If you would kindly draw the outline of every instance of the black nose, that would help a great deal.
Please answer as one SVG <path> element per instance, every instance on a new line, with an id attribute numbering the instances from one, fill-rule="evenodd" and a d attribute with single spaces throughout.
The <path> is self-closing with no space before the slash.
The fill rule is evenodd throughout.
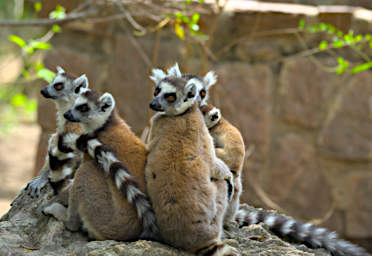
<path id="1" fill-rule="evenodd" d="M 152 101 L 149 105 L 149 107 L 155 111 L 162 111 L 161 106 L 161 105 L 156 102 Z"/>
<path id="2" fill-rule="evenodd" d="M 72 114 L 71 110 L 68 111 L 64 113 L 64 118 L 71 122 L 78 122 L 78 120 L 74 119 L 73 115 Z"/>
<path id="3" fill-rule="evenodd" d="M 45 88 L 44 88 L 39 92 L 46 98 L 50 98 L 50 94 L 49 96 L 46 86 Z"/>

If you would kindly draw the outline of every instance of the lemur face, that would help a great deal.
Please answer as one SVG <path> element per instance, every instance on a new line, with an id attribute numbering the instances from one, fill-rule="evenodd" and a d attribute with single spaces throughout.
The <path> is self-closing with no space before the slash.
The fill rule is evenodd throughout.
<path id="1" fill-rule="evenodd" d="M 200 106 L 207 105 L 207 101 L 209 94 L 209 88 L 215 84 L 217 80 L 217 76 L 216 75 L 213 71 L 210 71 L 203 77 L 196 75 L 184 74 L 183 76 L 182 74 L 177 63 L 166 71 L 168 71 L 168 76 L 172 76 L 181 77 L 189 81 L 193 79 L 193 83 L 197 86 L 198 91 L 197 100 L 198 101 Z"/>
<path id="2" fill-rule="evenodd" d="M 66 73 L 61 67 L 57 67 L 58 72 L 51 84 L 41 90 L 41 94 L 46 98 L 49 98 L 54 100 L 61 101 L 69 102 L 75 100 L 79 94 L 81 89 L 88 87 L 88 80 L 85 74 L 75 79 Z"/>
<path id="3" fill-rule="evenodd" d="M 172 76 L 167 76 L 158 82 L 154 90 L 153 99 L 150 104 L 150 108 L 156 111 L 165 112 L 166 115 L 175 116 L 183 113 L 192 106 L 195 101 L 197 97 L 197 87 L 192 80 L 186 81 L 185 79 Z"/>
<path id="4" fill-rule="evenodd" d="M 106 121 L 109 117 L 115 106 L 115 101 L 113 97 L 110 93 L 106 93 L 99 97 L 98 93 L 90 90 L 86 88 L 78 97 L 75 102 L 73 108 L 66 112 L 64 116 L 68 121 L 73 122 L 81 122 L 83 126 L 85 125 L 91 127 L 100 125 Z"/>
<path id="5" fill-rule="evenodd" d="M 208 105 L 203 105 L 205 106 L 201 106 L 200 109 L 202 113 L 207 127 L 210 128 L 214 127 L 220 120 L 221 118 L 221 114 L 219 109 L 215 107 L 212 107 Z"/>

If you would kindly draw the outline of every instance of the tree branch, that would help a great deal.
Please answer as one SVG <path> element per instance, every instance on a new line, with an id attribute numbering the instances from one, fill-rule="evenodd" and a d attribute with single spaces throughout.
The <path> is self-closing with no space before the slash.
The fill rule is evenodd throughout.
<path id="1" fill-rule="evenodd" d="M 73 21 L 83 19 L 90 15 L 98 13 L 96 12 L 98 11 L 90 9 L 84 12 L 75 13 L 71 13 L 67 14 L 65 18 L 59 19 L 46 19 L 22 20 L 0 20 L 0 27 L 6 27 L 4 26 L 11 27 L 32 26 L 46 26 L 63 24 L 64 23 Z"/>

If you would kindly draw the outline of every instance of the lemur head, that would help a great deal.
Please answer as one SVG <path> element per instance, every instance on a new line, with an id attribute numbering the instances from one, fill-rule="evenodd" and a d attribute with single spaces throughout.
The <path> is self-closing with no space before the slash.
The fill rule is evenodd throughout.
<path id="1" fill-rule="evenodd" d="M 41 90 L 41 94 L 46 98 L 54 99 L 58 103 L 73 103 L 78 96 L 82 88 L 88 88 L 88 80 L 85 74 L 77 78 L 75 78 L 64 71 L 61 67 L 57 66 L 57 74 L 51 84 Z"/>
<path id="2" fill-rule="evenodd" d="M 85 132 L 93 131 L 103 126 L 110 117 L 115 106 L 115 101 L 113 97 L 110 93 L 106 93 L 101 96 L 96 92 L 88 89 L 84 89 L 78 97 L 75 102 L 72 108 L 63 115 L 68 121 L 73 122 L 80 122 Z"/>
<path id="3" fill-rule="evenodd" d="M 154 97 L 150 104 L 150 108 L 156 111 L 165 112 L 166 115 L 174 116 L 182 114 L 192 106 L 196 100 L 197 96 L 197 86 L 192 79 L 188 81 L 180 77 L 166 75 L 162 70 L 157 69 L 153 69 L 153 75 L 149 77 L 155 82 L 155 86 L 153 94 Z"/>
<path id="4" fill-rule="evenodd" d="M 221 118 L 221 114 L 219 109 L 218 108 L 207 105 L 204 105 L 200 107 L 200 109 L 203 115 L 206 125 L 209 129 L 213 127 L 219 122 Z"/>
<path id="5" fill-rule="evenodd" d="M 198 95 L 197 99 L 200 105 L 200 106 L 207 105 L 207 100 L 209 96 L 209 91 L 210 87 L 214 85 L 217 81 L 217 75 L 213 72 L 215 71 L 210 71 L 203 77 L 196 75 L 182 74 L 180 71 L 178 64 L 177 63 L 166 71 L 168 71 L 168 76 L 182 77 L 183 78 L 196 84 L 198 89 Z"/>

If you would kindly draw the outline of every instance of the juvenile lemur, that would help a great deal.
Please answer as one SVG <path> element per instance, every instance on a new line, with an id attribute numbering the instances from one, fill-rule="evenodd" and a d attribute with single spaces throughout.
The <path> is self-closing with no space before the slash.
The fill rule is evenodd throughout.
<path id="1" fill-rule="evenodd" d="M 57 110 L 57 131 L 50 138 L 48 142 L 48 152 L 43 166 L 39 175 L 29 182 L 25 189 L 29 191 L 28 194 L 32 197 L 39 196 L 41 189 L 47 184 L 49 180 L 55 192 L 58 193 L 62 182 L 69 177 L 73 177 L 75 171 L 79 165 L 82 156 L 80 152 L 72 151 L 66 153 L 58 152 L 57 148 L 58 142 L 58 134 L 65 133 L 72 133 L 81 134 L 81 128 L 79 124 L 67 121 L 63 116 L 64 113 L 72 107 L 75 100 L 78 96 L 82 89 L 88 87 L 88 80 L 85 75 L 75 78 L 64 71 L 61 67 L 57 66 L 57 74 L 51 84 L 41 90 L 41 94 L 46 98 L 51 99 L 55 102 Z"/>
<path id="2" fill-rule="evenodd" d="M 209 89 L 217 82 L 217 77 L 213 71 L 210 71 L 203 77 L 195 75 L 182 75 L 177 63 L 168 70 L 168 75 L 172 75 L 177 77 L 181 77 L 195 83 L 198 88 L 198 100 L 200 103 L 200 108 L 204 116 L 205 122 L 213 139 L 217 157 L 224 161 L 234 176 L 234 195 L 228 206 L 224 219 L 225 228 L 228 228 L 231 221 L 234 221 L 235 216 L 239 208 L 240 202 L 240 196 L 242 192 L 242 186 L 241 177 L 245 155 L 245 148 L 242 136 L 238 129 L 221 116 L 220 110 L 210 105 L 207 105 L 207 101 L 209 97 Z"/>
<path id="3" fill-rule="evenodd" d="M 216 157 L 211 136 L 209 134 L 196 100 L 197 94 L 197 85 L 182 78 L 166 75 L 162 70 L 154 69 L 153 74 L 150 78 L 155 82 L 154 97 L 150 105 L 153 110 L 161 112 L 153 117 L 147 146 L 149 151 L 145 172 L 148 194 L 152 201 L 162 239 L 167 244 L 201 255 L 237 255 L 236 250 L 220 241 L 223 218 L 227 202 L 227 187 L 224 179 L 232 180 L 232 176 L 226 165 Z M 213 177 L 216 181 L 211 180 Z"/>
<path id="4" fill-rule="evenodd" d="M 115 108 L 115 101 L 111 94 L 106 93 L 101 96 L 96 92 L 86 89 L 75 102 L 73 108 L 64 114 L 65 118 L 72 122 L 79 122 L 83 129 L 83 134 L 79 137 L 74 134 L 65 134 L 60 136 L 59 150 L 63 151 L 70 148 L 77 148 L 85 152 L 84 160 L 77 172 L 70 194 L 68 210 L 56 202 L 45 209 L 45 213 L 54 215 L 58 219 L 62 220 L 70 230 L 78 230 L 81 221 L 91 238 L 100 240 L 109 239 L 131 241 L 139 238 L 158 239 L 158 230 L 156 224 L 155 216 L 148 198 L 143 192 L 145 188 L 144 171 L 147 153 L 145 145 L 134 134 L 124 120 L 119 117 Z M 100 169 L 104 170 L 104 174 Z"/>

